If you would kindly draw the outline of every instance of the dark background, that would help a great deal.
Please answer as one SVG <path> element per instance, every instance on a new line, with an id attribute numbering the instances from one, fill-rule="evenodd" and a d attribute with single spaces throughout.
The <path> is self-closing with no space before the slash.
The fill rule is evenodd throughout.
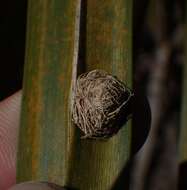
<path id="1" fill-rule="evenodd" d="M 17 90 L 21 89 L 22 84 L 24 59 L 25 45 L 26 21 L 27 0 L 7 0 L 5 1 L 1 1 L 0 10 L 0 61 L 1 59 L 0 66 L 0 100 L 1 100 L 17 91 Z"/>

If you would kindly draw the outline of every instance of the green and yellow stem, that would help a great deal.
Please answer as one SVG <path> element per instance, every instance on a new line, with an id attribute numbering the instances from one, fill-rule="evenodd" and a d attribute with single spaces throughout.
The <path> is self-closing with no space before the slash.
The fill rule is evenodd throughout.
<path id="1" fill-rule="evenodd" d="M 86 190 L 109 190 L 115 182 L 130 156 L 131 142 L 131 126 L 130 122 L 115 136 L 105 141 L 81 139 L 79 130 L 73 126 L 71 119 L 71 109 L 73 97 L 73 90 L 77 75 L 83 71 L 89 71 L 93 69 L 102 69 L 124 81 L 130 86 L 132 85 L 131 73 L 132 53 L 131 49 L 132 29 L 132 1 L 128 0 L 81 0 L 44 0 L 29 0 L 28 12 L 27 45 L 26 54 L 21 121 L 17 167 L 17 182 L 32 180 L 45 180 L 77 189 Z"/>

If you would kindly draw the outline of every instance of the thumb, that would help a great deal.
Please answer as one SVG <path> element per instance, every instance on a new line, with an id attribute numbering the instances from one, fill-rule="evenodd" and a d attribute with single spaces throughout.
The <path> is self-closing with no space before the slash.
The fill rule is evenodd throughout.
<path id="1" fill-rule="evenodd" d="M 0 103 L 0 189 L 4 190 L 11 186 L 15 183 L 16 175 L 16 162 L 17 142 L 18 135 L 19 117 L 20 113 L 21 97 L 21 90 L 13 95 L 1 102 Z"/>
<path id="2" fill-rule="evenodd" d="M 40 182 L 25 182 L 27 183 L 22 183 L 18 184 L 8 190 L 67 190 L 69 189 L 53 184 L 54 183 Z"/>

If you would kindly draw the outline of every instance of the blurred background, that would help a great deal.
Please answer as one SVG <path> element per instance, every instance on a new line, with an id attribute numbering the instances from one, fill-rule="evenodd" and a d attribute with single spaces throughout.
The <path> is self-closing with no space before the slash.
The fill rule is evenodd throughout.
<path id="1" fill-rule="evenodd" d="M 151 129 L 145 144 L 136 156 L 133 165 L 132 181 L 131 185 L 133 190 L 164 190 L 168 189 L 172 190 L 177 189 L 187 189 L 184 183 L 187 179 L 187 175 L 182 181 L 182 176 L 179 176 L 181 180 L 177 180 L 178 174 L 181 175 L 178 171 L 180 156 L 179 147 L 181 122 L 181 115 L 183 94 L 184 58 L 185 32 L 184 34 L 185 12 L 185 0 L 143 0 L 134 2 L 134 43 L 133 41 L 134 49 L 134 85 L 142 88 L 148 99 L 150 104 L 152 115 Z M 183 139 L 183 144 L 187 140 Z"/>
<path id="2" fill-rule="evenodd" d="M 130 172 L 130 189 L 135 190 L 162 190 L 187 189 L 186 184 L 187 179 L 186 172 L 186 163 L 184 159 L 180 159 L 179 144 L 181 140 L 183 144 L 187 144 L 187 139 L 180 140 L 181 116 L 183 93 L 184 60 L 185 32 L 185 0 L 134 0 L 133 21 L 133 45 L 134 79 L 134 86 L 141 89 L 148 99 L 151 107 L 152 117 L 151 129 L 148 137 L 143 147 L 139 151 L 134 158 L 132 168 Z M 0 101 L 22 88 L 23 71 L 25 48 L 26 26 L 27 0 L 7 0 L 1 2 L 0 13 L 0 55 L 1 59 L 0 80 Z"/>
<path id="3" fill-rule="evenodd" d="M 27 0 L 7 0 L 1 2 L 0 11 L 0 55 L 1 59 L 0 78 L 0 100 L 1 100 L 12 94 L 21 88 L 22 84 L 23 72 L 24 57 L 25 51 L 25 47 L 26 25 Z"/>

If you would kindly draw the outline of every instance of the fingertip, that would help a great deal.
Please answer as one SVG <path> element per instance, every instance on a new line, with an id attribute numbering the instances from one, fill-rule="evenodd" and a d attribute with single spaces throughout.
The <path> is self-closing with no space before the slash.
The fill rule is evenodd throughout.
<path id="1" fill-rule="evenodd" d="M 18 91 L 18 92 L 1 102 L 0 103 L 0 177 L 0 189 L 4 190 L 11 186 L 11 185 L 15 184 L 16 168 L 16 159 L 17 145 L 18 133 L 19 121 L 21 102 L 21 91 Z"/>
<path id="2" fill-rule="evenodd" d="M 44 182 L 24 182 L 26 183 L 21 183 L 16 185 L 9 189 L 10 190 L 68 190 L 68 189 L 52 183 Z"/>

